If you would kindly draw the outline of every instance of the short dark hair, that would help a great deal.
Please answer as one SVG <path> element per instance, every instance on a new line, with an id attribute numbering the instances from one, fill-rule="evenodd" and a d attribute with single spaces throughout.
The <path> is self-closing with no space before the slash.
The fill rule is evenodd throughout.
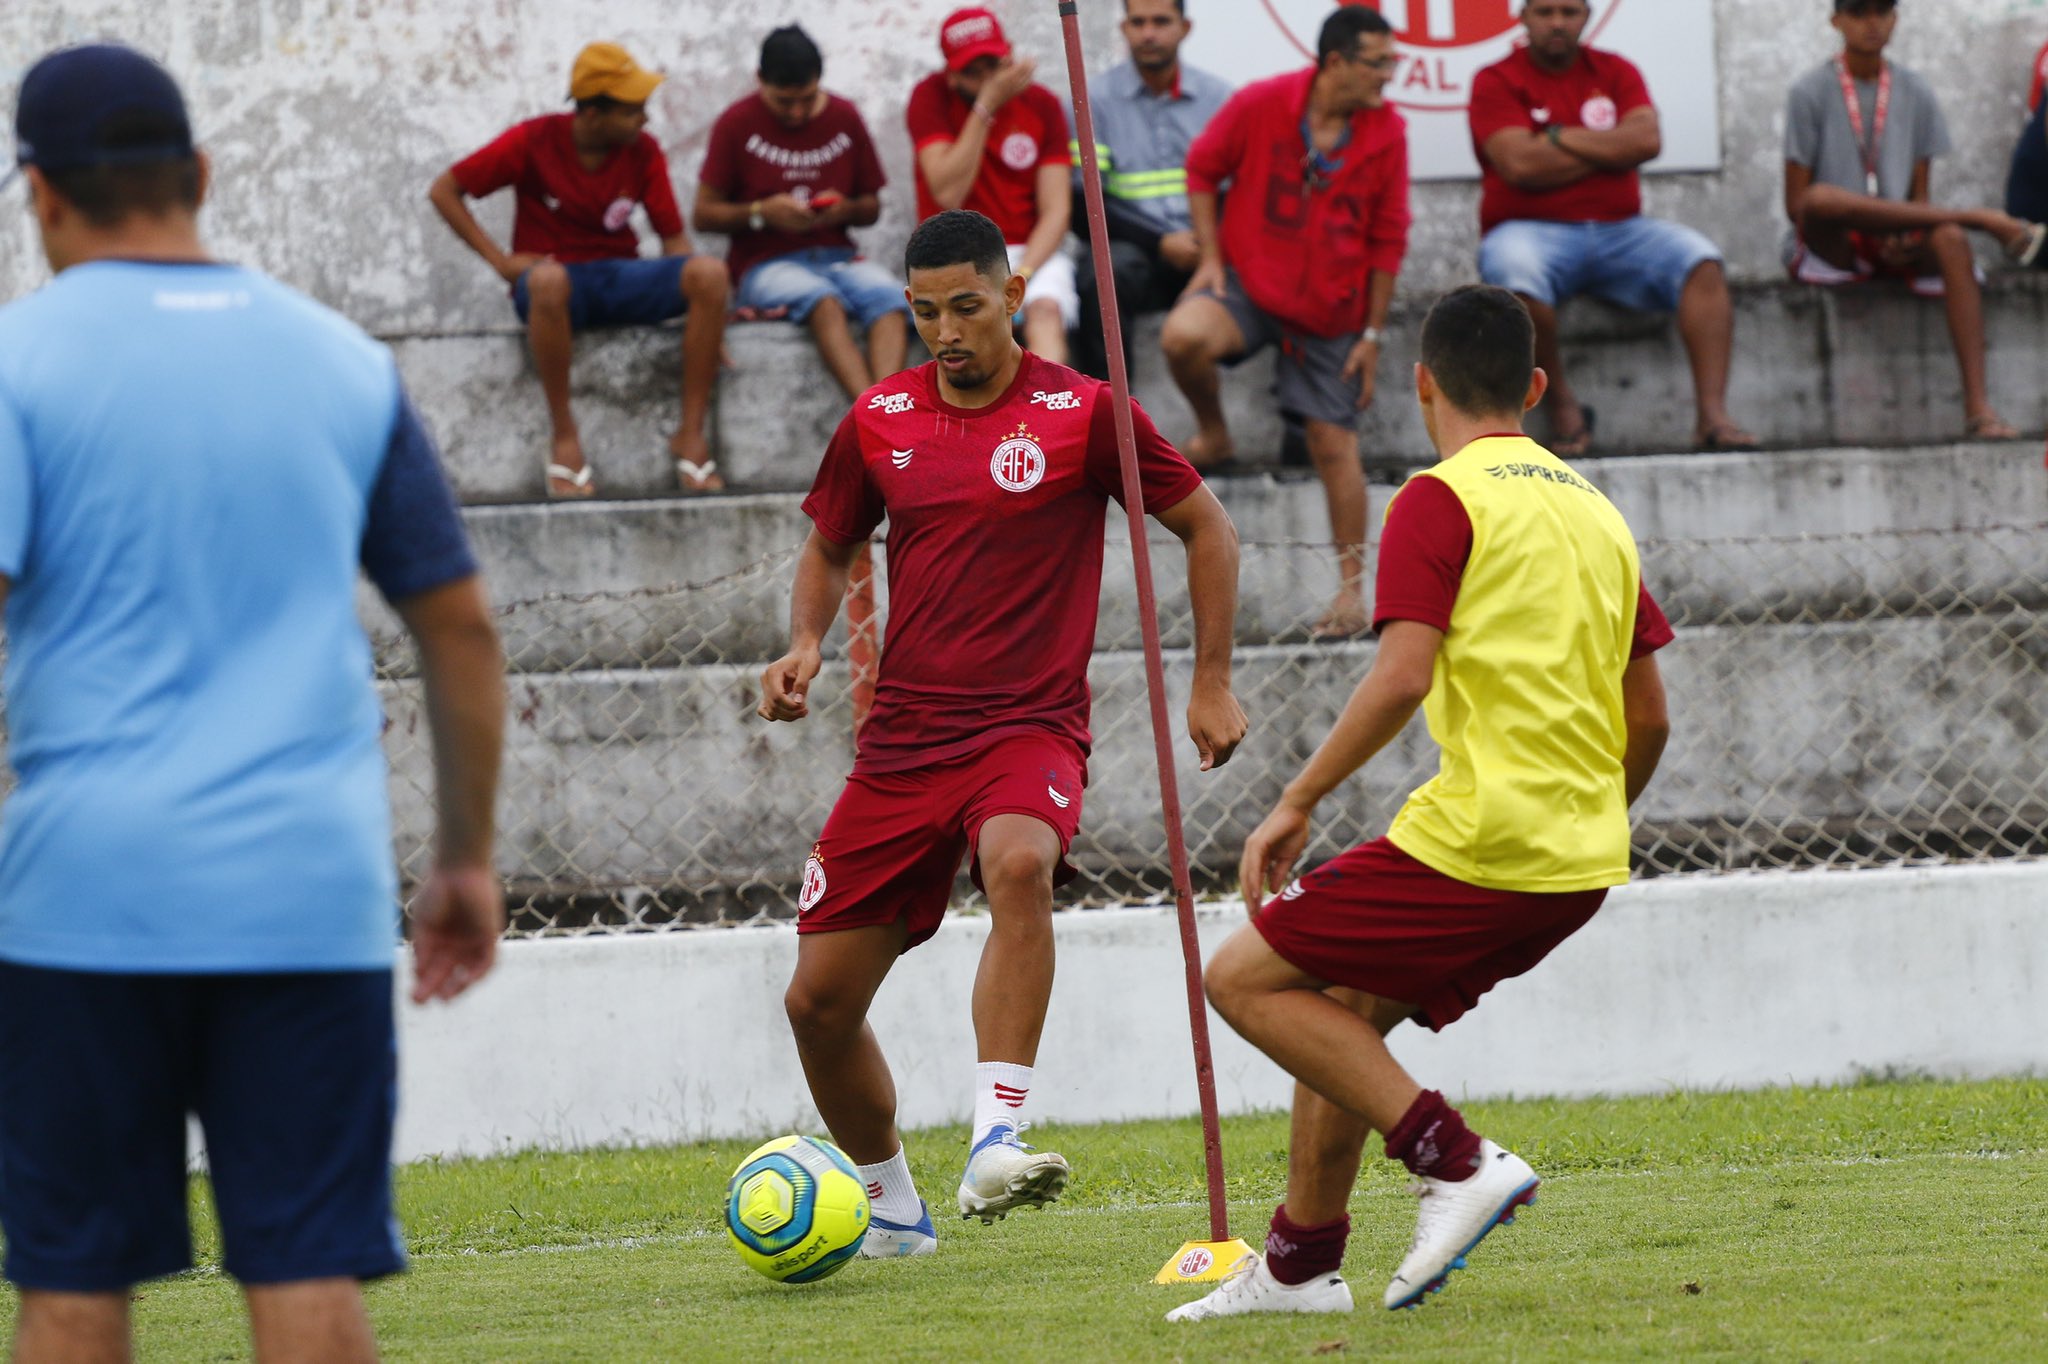
<path id="1" fill-rule="evenodd" d="M 597 95 L 574 100 L 574 107 L 577 112 L 589 110 L 601 113 L 608 113 L 616 109 L 627 107 L 627 102 L 619 100 L 607 95 Z"/>
<path id="2" fill-rule="evenodd" d="M 1377 9 L 1360 4 L 1343 4 L 1324 21 L 1319 34 L 1317 48 L 1317 68 L 1325 66 L 1330 56 L 1339 54 L 1347 56 L 1355 54 L 1362 39 L 1371 34 L 1392 34 L 1391 25 Z"/>
<path id="3" fill-rule="evenodd" d="M 130 216 L 160 217 L 173 211 L 197 209 L 200 199 L 200 173 L 195 156 L 122 163 L 115 161 L 75 167 L 45 169 L 42 173 L 49 186 L 99 228 L 114 227 Z M 185 132 L 161 113 L 138 109 L 113 116 L 101 129 L 95 143 L 102 151 L 116 153 L 131 149 L 160 146 Z"/>
<path id="4" fill-rule="evenodd" d="M 939 212 L 916 227 L 905 248 L 905 273 L 968 263 L 989 279 L 1008 279 L 1009 258 L 1003 233 L 992 220 L 976 211 L 957 209 Z"/>
<path id="5" fill-rule="evenodd" d="M 1171 0 L 1180 18 L 1186 19 L 1186 11 L 1185 0 Z M 1123 10 L 1128 16 L 1129 8 L 1129 0 L 1123 0 Z"/>
<path id="6" fill-rule="evenodd" d="M 1880 13 L 1893 11 L 1896 7 L 1897 0 L 1834 0 L 1833 9 L 1835 13 L 1843 13 L 1868 7 L 1873 7 Z"/>
<path id="7" fill-rule="evenodd" d="M 774 30 L 764 39 L 760 54 L 759 77 L 765 84 L 780 88 L 799 88 L 821 78 L 823 61 L 821 51 L 801 26 L 792 24 Z"/>
<path id="8" fill-rule="evenodd" d="M 1419 357 L 1452 407 L 1472 417 L 1521 412 L 1535 369 L 1533 322 L 1525 305 L 1510 291 L 1489 285 L 1466 285 L 1439 298 L 1422 325 Z"/>

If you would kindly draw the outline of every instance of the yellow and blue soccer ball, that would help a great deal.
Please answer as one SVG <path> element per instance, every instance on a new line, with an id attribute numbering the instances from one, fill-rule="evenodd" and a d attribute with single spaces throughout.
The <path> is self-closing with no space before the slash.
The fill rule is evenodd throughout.
<path id="1" fill-rule="evenodd" d="M 729 1182 L 725 1207 L 727 1232 L 743 1260 L 760 1274 L 779 1282 L 807 1283 L 832 1275 L 858 1253 L 871 1218 L 870 1200 L 857 1168 L 839 1148 L 822 1139 L 788 1135 L 764 1143 L 742 1161 Z"/>

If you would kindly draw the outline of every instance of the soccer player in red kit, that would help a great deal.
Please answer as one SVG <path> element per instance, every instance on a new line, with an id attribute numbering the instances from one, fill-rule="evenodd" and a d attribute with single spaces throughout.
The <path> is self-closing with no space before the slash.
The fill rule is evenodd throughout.
<path id="1" fill-rule="evenodd" d="M 1547 375 L 1535 366 L 1535 325 L 1515 295 L 1493 286 L 1466 286 L 1441 299 L 1423 325 L 1415 386 L 1440 462 L 1410 479 L 1390 504 L 1381 544 L 1374 661 L 1334 728 L 1246 843 L 1239 876 L 1253 918 L 1218 950 L 1205 972 L 1209 998 L 1230 1024 L 1296 1078 L 1286 1200 L 1275 1213 L 1265 1248 L 1209 1295 L 1169 1312 L 1176 1322 L 1255 1312 L 1349 1312 L 1354 1304 L 1339 1270 L 1349 1230 L 1348 1201 L 1370 1131 L 1413 1173 L 1422 1200 L 1413 1242 L 1383 1295 L 1389 1309 L 1418 1305 L 1492 1229 L 1534 1198 L 1539 1180 L 1525 1161 L 1473 1132 L 1439 1091 L 1424 1091 L 1390 1054 L 1383 1035 L 1409 1018 L 1436 1031 L 1458 1019 L 1500 980 L 1524 973 L 1596 914 L 1609 888 L 1629 879 L 1629 807 L 1653 775 L 1669 731 L 1656 651 L 1673 638 L 1667 621 L 1643 587 L 1635 542 L 1621 514 L 1595 486 L 1520 432 L 1523 414 L 1543 398 Z M 1400 732 L 1419 705 L 1442 752 L 1441 773 L 1410 796 L 1383 838 L 1352 849 L 1277 891 L 1304 849 L 1313 808 Z"/>
<path id="2" fill-rule="evenodd" d="M 1090 740 L 1087 671 L 1097 622 L 1106 502 L 1123 494 L 1109 385 L 1022 351 L 1009 330 L 1027 281 L 1011 269 L 1001 229 L 980 213 L 950 209 L 921 223 L 906 246 L 907 295 L 933 362 L 889 377 L 858 398 L 830 443 L 804 510 L 815 523 L 796 569 L 790 651 L 762 673 L 761 716 L 798 721 L 854 557 L 886 516 L 890 614 L 873 707 L 859 734 L 856 765 L 804 869 L 797 964 L 785 1003 L 813 1098 L 832 1136 L 862 1168 L 875 1214 L 862 1254 L 875 1258 L 927 1253 L 937 1246 L 929 1211 L 914 1187 L 896 1126 L 894 1083 L 866 1013 L 895 958 L 938 930 L 963 856 L 989 899 L 991 927 L 972 995 L 977 1051 L 973 1140 L 956 1199 L 961 1216 L 994 1219 L 1057 1199 L 1070 1177 L 1066 1160 L 1020 1142 L 1053 974 L 1052 890 L 1075 874 L 1064 859 L 1080 822 Z M 1186 545 L 1196 654 L 1187 725 L 1205 771 L 1226 761 L 1245 734 L 1246 718 L 1229 688 L 1239 546 L 1230 519 L 1195 471 L 1133 406 L 1144 508 Z"/>

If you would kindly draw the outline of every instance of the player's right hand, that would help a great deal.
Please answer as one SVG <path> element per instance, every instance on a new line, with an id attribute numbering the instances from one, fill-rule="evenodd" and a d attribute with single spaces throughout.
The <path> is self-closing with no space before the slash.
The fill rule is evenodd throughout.
<path id="1" fill-rule="evenodd" d="M 1275 807 L 1246 841 L 1240 864 L 1240 886 L 1249 914 L 1256 915 L 1263 906 L 1267 896 L 1285 886 L 1294 865 L 1304 851 L 1309 829 L 1309 817 L 1307 811 L 1283 802 Z"/>
<path id="2" fill-rule="evenodd" d="M 983 84 L 976 100 L 992 114 L 1030 85 L 1035 75 L 1036 64 L 1034 59 L 1005 58 Z"/>
<path id="3" fill-rule="evenodd" d="M 498 271 L 507 284 L 514 283 L 537 265 L 553 258 L 551 256 L 533 253 L 517 253 L 506 256 Z"/>
<path id="4" fill-rule="evenodd" d="M 792 194 L 782 193 L 760 201 L 760 210 L 766 226 L 779 231 L 794 233 L 808 232 L 816 226 L 818 215 L 810 206 L 798 201 Z"/>
<path id="5" fill-rule="evenodd" d="M 415 966 L 412 999 L 415 1004 L 452 999 L 487 975 L 494 963 L 497 945 L 506 927 L 503 887 L 493 867 L 482 866 L 436 867 L 422 886 L 414 903 L 412 938 Z"/>
<path id="6" fill-rule="evenodd" d="M 761 701 L 756 713 L 768 721 L 794 721 L 808 716 L 807 691 L 822 665 L 821 652 L 815 645 L 795 649 L 768 666 L 761 676 Z"/>

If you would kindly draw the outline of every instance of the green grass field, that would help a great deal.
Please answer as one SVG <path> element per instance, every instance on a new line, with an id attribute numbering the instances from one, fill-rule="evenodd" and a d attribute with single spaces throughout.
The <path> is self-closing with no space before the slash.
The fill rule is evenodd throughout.
<path id="1" fill-rule="evenodd" d="M 993 1227 L 943 1220 L 938 1257 L 851 1267 L 817 1286 L 779 1287 L 745 1270 L 723 1238 L 719 1215 L 725 1177 L 752 1143 L 425 1164 L 400 1173 L 400 1202 L 415 1261 L 410 1275 L 372 1288 L 370 1302 L 389 1359 L 426 1361 L 1279 1359 L 1323 1355 L 1431 1360 L 1740 1359 L 2048 1359 L 2048 1080 L 1973 1083 L 1875 1082 L 1843 1089 L 1468 1105 L 1473 1126 L 1524 1154 L 1546 1179 L 1540 1202 L 1513 1226 L 1497 1231 L 1425 1309 L 1392 1315 L 1376 1305 L 1413 1226 L 1404 1173 L 1372 1151 L 1353 1206 L 1354 1234 L 1346 1270 L 1361 1308 L 1350 1317 L 1261 1317 L 1169 1327 L 1162 1312 L 1195 1292 L 1154 1287 L 1148 1280 L 1183 1239 L 1206 1234 L 1196 1123 L 1041 1128 L 1033 1137 L 1071 1157 L 1076 1183 L 1057 1211 L 1021 1213 Z M 204 1269 L 143 1288 L 135 1309 L 142 1360 L 227 1360 L 247 1355 L 233 1283 Z M 1226 1122 L 1233 1229 L 1256 1244 L 1284 1183 L 1285 1119 L 1274 1116 Z M 923 1132 L 908 1143 L 922 1190 L 949 1206 L 965 1131 Z M 214 1253 L 201 1208 L 201 1255 Z"/>

